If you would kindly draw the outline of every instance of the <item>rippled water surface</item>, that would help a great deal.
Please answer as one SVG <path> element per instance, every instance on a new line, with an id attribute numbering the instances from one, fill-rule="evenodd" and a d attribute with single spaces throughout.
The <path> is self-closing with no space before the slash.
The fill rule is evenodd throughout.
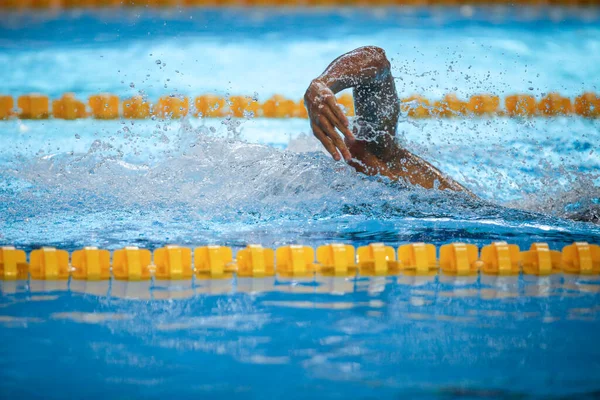
<path id="1" fill-rule="evenodd" d="M 198 281 L 167 286 L 158 282 L 144 284 L 104 283 L 0 282 L 0 397 L 121 397 L 280 398 L 349 398 L 566 396 L 585 393 L 591 398 L 600 391 L 599 280 L 559 275 L 550 278 L 478 279 L 458 282 L 442 276 L 423 281 L 406 278 L 277 282 L 270 280 Z M 0 121 L 0 242 L 29 250 L 46 244 L 70 250 L 90 245 L 113 249 L 132 244 L 153 249 L 171 243 L 193 246 L 214 243 L 238 248 L 250 242 L 274 247 L 297 242 L 314 246 L 334 241 L 360 245 L 379 240 L 394 245 L 421 240 L 439 245 L 457 240 L 482 245 L 502 239 L 525 247 L 542 240 L 557 250 L 574 241 L 600 242 L 599 216 L 600 121 L 577 118 L 412 120 L 401 117 L 398 140 L 470 188 L 480 199 L 453 193 L 423 190 L 361 175 L 329 158 L 310 136 L 306 120 L 204 119 L 129 121 Z M 243 11 L 127 10 L 116 16 L 107 11 L 0 15 L 0 73 L 0 93 L 19 94 L 37 90 L 55 97 L 73 91 L 81 98 L 105 90 L 123 97 L 141 93 L 151 100 L 167 94 L 248 94 L 263 100 L 276 93 L 299 100 L 309 82 L 337 55 L 365 44 L 386 48 L 401 97 L 417 92 L 434 99 L 453 91 L 464 97 L 478 92 L 544 94 L 554 90 L 570 96 L 586 91 L 600 92 L 600 18 L 597 11 L 480 9 L 275 11 Z"/>
<path id="2" fill-rule="evenodd" d="M 593 399 L 599 389 L 600 351 L 596 335 L 600 326 L 600 281 L 596 279 L 556 275 L 549 278 L 500 278 L 486 277 L 457 280 L 449 277 L 347 280 L 319 278 L 315 281 L 286 282 L 261 279 L 215 280 L 171 285 L 143 283 L 71 281 L 69 292 L 66 283 L 37 281 L 23 282 L 0 282 L 0 325 L 3 337 L 0 353 L 2 360 L 0 394 L 22 398 L 104 397 L 132 397 L 161 398 L 165 396 L 224 398 L 419 398 L 445 397 L 486 398 L 561 398 L 576 395 Z"/>

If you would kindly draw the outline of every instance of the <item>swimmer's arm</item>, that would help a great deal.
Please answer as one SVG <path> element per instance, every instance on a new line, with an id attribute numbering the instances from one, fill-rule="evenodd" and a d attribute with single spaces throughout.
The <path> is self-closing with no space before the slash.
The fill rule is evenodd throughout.
<path id="1" fill-rule="evenodd" d="M 359 172 L 372 176 L 378 175 L 387 177 L 391 180 L 403 180 L 407 181 L 413 185 L 418 185 L 428 189 L 436 188 L 440 190 L 444 190 L 463 191 L 475 198 L 475 195 L 463 186 L 445 175 L 435 167 L 426 161 L 403 148 L 394 144 L 394 151 L 397 155 L 390 161 L 385 161 L 371 152 L 366 147 L 366 142 L 357 141 L 349 148 L 355 158 L 348 162 L 351 166 Z"/>
<path id="2" fill-rule="evenodd" d="M 352 156 L 347 146 L 352 144 L 355 140 L 354 135 L 350 132 L 348 120 L 338 105 L 334 94 L 346 89 L 362 86 L 367 87 L 377 81 L 390 76 L 390 64 L 382 49 L 372 46 L 365 46 L 357 49 L 343 55 L 334 60 L 319 77 L 315 78 L 311 83 L 305 94 L 304 99 L 313 132 L 336 161 L 341 159 L 340 154 L 347 161 L 351 160 Z M 345 141 L 341 138 L 336 129 L 344 135 Z"/>
<path id="3" fill-rule="evenodd" d="M 304 97 L 313 133 L 322 143 L 335 160 L 340 160 L 340 152 L 345 160 L 359 172 L 369 175 L 382 175 L 394 180 L 404 180 L 428 189 L 434 188 L 470 192 L 461 185 L 445 175 L 431 164 L 400 146 L 395 139 L 395 135 L 399 112 L 399 103 L 390 64 L 383 49 L 373 46 L 367 46 L 356 49 L 337 58 L 329 65 L 321 75 L 312 81 Z M 377 127 L 377 132 L 367 140 L 357 140 L 348 128 L 348 121 L 336 101 L 335 94 L 347 88 L 354 88 L 355 110 L 361 120 Z M 344 141 L 336 131 L 336 128 L 345 136 Z"/>
<path id="4" fill-rule="evenodd" d="M 360 86 L 367 86 L 377 81 L 381 81 L 390 76 L 391 76 L 391 65 L 384 52 L 383 49 L 373 46 L 364 46 L 356 49 L 340 56 L 330 63 L 323 73 L 313 81 L 325 84 L 333 93 L 337 93 L 343 90 Z"/>

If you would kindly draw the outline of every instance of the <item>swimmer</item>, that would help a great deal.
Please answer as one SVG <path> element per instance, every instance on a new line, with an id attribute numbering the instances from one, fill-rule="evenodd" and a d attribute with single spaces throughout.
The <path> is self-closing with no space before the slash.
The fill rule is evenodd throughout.
<path id="1" fill-rule="evenodd" d="M 371 45 L 354 50 L 335 59 L 322 74 L 311 82 L 305 94 L 304 99 L 313 133 L 337 162 L 343 159 L 359 172 L 369 175 L 381 175 L 396 181 L 401 180 L 429 189 L 436 188 L 443 190 L 463 191 L 471 194 L 466 188 L 445 175 L 432 165 L 399 145 L 395 139 L 400 107 L 394 79 L 391 73 L 390 64 L 383 49 Z M 352 88 L 355 106 L 356 122 L 351 132 L 349 122 L 336 101 L 335 94 L 347 88 Z"/>

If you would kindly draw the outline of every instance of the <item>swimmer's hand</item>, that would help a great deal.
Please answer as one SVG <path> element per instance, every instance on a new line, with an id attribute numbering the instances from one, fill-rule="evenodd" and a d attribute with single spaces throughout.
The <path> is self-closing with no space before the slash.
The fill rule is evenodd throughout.
<path id="1" fill-rule="evenodd" d="M 347 147 L 346 143 L 351 144 L 355 141 L 352 133 L 349 129 L 349 122 L 338 104 L 334 92 L 324 83 L 315 78 L 310 84 L 304 96 L 304 100 L 313 133 L 335 160 L 338 161 L 343 157 L 348 162 L 352 157 Z M 341 137 L 337 130 L 345 136 L 345 142 Z"/>

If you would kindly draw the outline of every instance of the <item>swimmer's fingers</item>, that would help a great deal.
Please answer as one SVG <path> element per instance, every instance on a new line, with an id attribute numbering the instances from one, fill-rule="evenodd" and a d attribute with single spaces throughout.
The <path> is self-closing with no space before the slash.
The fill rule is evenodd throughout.
<path id="1" fill-rule="evenodd" d="M 331 140 L 335 146 L 341 153 L 345 160 L 350 160 L 351 158 L 350 153 L 341 137 L 337 132 L 335 128 L 328 118 L 321 114 L 318 119 L 318 125 L 322 130 Z"/>
<path id="2" fill-rule="evenodd" d="M 352 142 L 355 138 L 348 128 L 347 123 L 347 119 L 345 123 L 340 119 L 335 110 L 338 110 L 341 114 L 341 110 L 335 104 L 333 107 L 329 106 L 324 107 L 322 114 L 326 116 L 329 120 L 331 124 L 341 132 L 346 138 Z"/>
<path id="3" fill-rule="evenodd" d="M 331 97 L 326 100 L 337 122 L 336 126 L 350 142 L 354 142 L 355 138 L 353 134 L 349 128 L 349 123 L 347 118 L 338 104 L 334 97 Z"/>
<path id="4" fill-rule="evenodd" d="M 337 162 L 340 160 L 340 156 L 337 150 L 332 141 L 318 125 L 312 122 L 311 127 L 315 136 L 322 143 L 325 148 Z"/>
<path id="5" fill-rule="evenodd" d="M 329 106 L 333 111 L 333 112 L 337 118 L 343 125 L 343 126 L 347 128 L 349 126 L 349 122 L 346 116 L 343 112 L 336 100 L 337 99 L 333 96 L 326 98 L 326 101 Z"/>

